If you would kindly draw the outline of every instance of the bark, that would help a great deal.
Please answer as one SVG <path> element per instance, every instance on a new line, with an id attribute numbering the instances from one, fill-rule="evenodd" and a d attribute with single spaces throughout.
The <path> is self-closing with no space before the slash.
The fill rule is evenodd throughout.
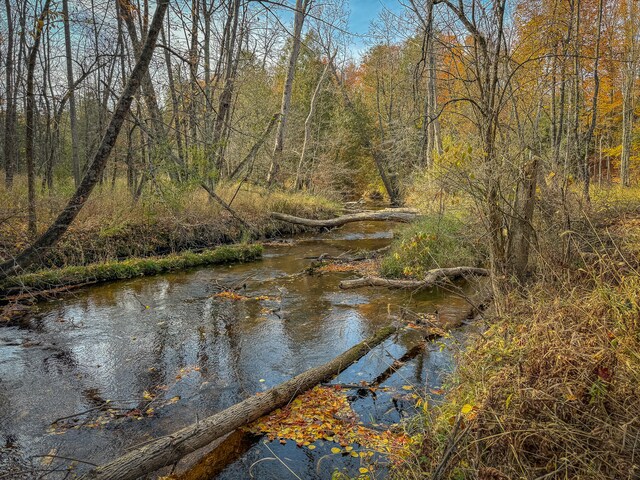
<path id="1" fill-rule="evenodd" d="M 509 240 L 509 261 L 513 266 L 513 271 L 516 277 L 522 280 L 527 272 L 527 268 L 531 246 L 535 233 L 533 226 L 533 218 L 536 201 L 536 192 L 539 161 L 537 157 L 533 157 L 525 166 L 523 170 L 521 183 L 518 187 L 516 198 L 515 209 L 517 215 L 513 220 L 511 227 L 511 234 Z"/>
<path id="2" fill-rule="evenodd" d="M 312 227 L 320 227 L 331 228 L 341 226 L 350 223 L 364 221 L 391 221 L 405 223 L 410 223 L 419 217 L 413 213 L 401 212 L 395 212 L 392 210 L 383 210 L 379 211 L 365 212 L 345 215 L 331 219 L 321 220 L 303 218 L 281 213 L 273 212 L 269 215 L 274 219 L 290 223 Z"/>
<path id="3" fill-rule="evenodd" d="M 443 268 L 430 270 L 423 280 L 403 280 L 389 279 L 378 277 L 367 277 L 342 281 L 339 286 L 343 289 L 350 289 L 364 287 L 380 287 L 417 290 L 433 287 L 448 281 L 471 276 L 489 276 L 489 270 L 481 268 L 460 266 L 462 267 Z"/>
<path id="4" fill-rule="evenodd" d="M 184 158 L 182 137 L 180 119 L 180 110 L 176 87 L 173 72 L 170 53 L 168 49 L 164 49 L 164 54 L 167 71 L 167 76 L 172 105 L 176 145 L 177 153 L 180 163 L 185 164 Z M 168 46 L 164 28 L 163 28 L 161 32 L 162 43 Z"/>
<path id="5" fill-rule="evenodd" d="M 599 0 L 598 9 L 597 32 L 594 66 L 594 89 L 592 101 L 591 123 L 585 139 L 585 149 L 583 163 L 582 167 L 583 171 L 583 196 L 588 204 L 590 201 L 590 194 L 589 190 L 590 184 L 590 171 L 589 156 L 592 138 L 595 130 L 597 118 L 597 107 L 600 84 L 599 71 L 600 50 L 602 25 L 603 7 L 603 0 Z"/>
<path id="6" fill-rule="evenodd" d="M 626 7 L 627 7 L 625 25 L 625 61 L 622 66 L 623 80 L 622 94 L 623 98 L 622 139 L 622 145 L 620 175 L 621 184 L 627 188 L 630 184 L 630 177 L 629 172 L 634 113 L 634 87 L 637 75 L 638 62 L 637 27 L 637 23 L 638 19 L 636 2 L 628 1 Z"/>
<path id="7" fill-rule="evenodd" d="M 35 177 L 35 153 L 34 149 L 35 135 L 35 108 L 34 79 L 36 62 L 45 22 L 45 19 L 49 12 L 50 0 L 46 0 L 41 13 L 38 17 L 33 35 L 34 40 L 28 54 L 27 63 L 26 94 L 26 109 L 25 113 L 26 121 L 25 155 L 26 157 L 28 184 L 28 229 L 29 233 L 33 238 L 37 233 L 36 204 Z"/>
<path id="8" fill-rule="evenodd" d="M 11 275 L 35 262 L 45 251 L 53 247 L 66 231 L 81 210 L 103 173 L 119 132 L 129 111 L 133 98 L 141 83 L 143 77 L 148 69 L 169 0 L 158 0 L 158 5 L 145 42 L 138 60 L 130 76 L 122 95 L 119 99 L 109 124 L 91 164 L 88 168 L 82 181 L 64 209 L 58 216 L 52 225 L 29 247 L 24 250 L 15 258 L 0 264 L 0 280 Z"/>
<path id="9" fill-rule="evenodd" d="M 241 1 L 234 0 L 229 3 L 226 23 L 224 29 L 220 55 L 221 60 L 217 67 L 218 71 L 224 64 L 224 84 L 218 100 L 218 106 L 213 127 L 212 145 L 213 149 L 212 162 L 209 183 L 213 187 L 213 180 L 218 178 L 222 175 L 224 164 L 224 157 L 225 145 L 227 138 L 225 134 L 228 130 L 226 127 L 230 121 L 235 85 L 235 78 L 237 71 L 238 56 L 241 50 L 240 45 L 236 49 Z M 216 74 L 216 85 L 221 75 Z"/>
<path id="10" fill-rule="evenodd" d="M 281 109 L 274 148 L 272 160 L 267 178 L 267 184 L 270 186 L 276 182 L 278 177 L 282 159 L 284 147 L 286 127 L 290 107 L 292 90 L 296 66 L 301 44 L 301 34 L 308 7 L 311 0 L 296 0 L 292 49 L 290 55 L 284 87 L 281 105 Z"/>
<path id="11" fill-rule="evenodd" d="M 14 74 L 13 69 L 14 55 L 13 51 L 14 47 L 14 26 L 11 7 L 13 0 L 5 0 L 8 29 L 7 30 L 7 44 L 5 69 L 6 81 L 6 99 L 4 141 L 5 179 L 5 184 L 7 189 L 12 189 L 15 168 L 16 154 L 16 148 L 15 144 L 17 133 L 14 88 Z"/>
<path id="12" fill-rule="evenodd" d="M 197 99 L 199 92 L 197 73 L 199 61 L 198 36 L 200 6 L 198 0 L 192 0 L 191 11 L 192 19 L 190 36 L 189 61 L 190 85 L 189 118 L 189 124 L 191 140 L 190 143 L 194 147 L 197 143 L 198 138 L 197 125 Z"/>
<path id="13" fill-rule="evenodd" d="M 434 150 L 441 154 L 442 148 L 439 120 L 437 112 L 436 67 L 433 16 L 434 0 L 428 0 L 426 15 L 424 19 L 424 33 L 423 50 L 422 55 L 427 68 L 427 83 L 425 96 L 421 153 L 421 157 L 424 161 L 424 166 L 429 168 L 432 167 L 434 158 Z"/>
<path id="14" fill-rule="evenodd" d="M 172 434 L 155 440 L 130 452 L 108 464 L 95 468 L 84 477 L 85 480 L 103 480 L 110 479 L 131 480 L 175 462 L 191 452 L 208 444 L 234 430 L 253 421 L 290 402 L 297 396 L 316 385 L 340 373 L 386 339 L 396 331 L 396 327 L 387 327 L 376 332 L 374 336 L 357 344 L 327 363 L 309 370 L 265 392 L 254 395 L 235 405 Z"/>
<path id="15" fill-rule="evenodd" d="M 62 4 L 64 20 L 65 51 L 66 57 L 66 66 L 67 82 L 69 94 L 69 108 L 70 124 L 71 142 L 72 164 L 72 170 L 76 188 L 81 180 L 80 164 L 78 150 L 78 141 L 77 124 L 76 105 L 74 91 L 75 85 L 73 71 L 73 63 L 71 45 L 70 23 L 68 5 L 68 0 L 63 0 Z"/>
<path id="16" fill-rule="evenodd" d="M 162 158 L 165 154 L 172 158 L 177 167 L 177 171 L 173 170 L 169 171 L 175 180 L 183 180 L 186 175 L 185 165 L 182 159 L 172 154 L 166 143 L 168 138 L 156 94 L 151 77 L 148 70 L 142 79 L 141 87 L 143 97 L 151 118 L 154 145 L 156 151 L 154 157 L 158 158 Z M 123 4 L 120 9 L 128 31 L 136 58 L 140 57 L 142 49 L 142 45 L 138 35 L 132 14 L 136 10 L 132 8 L 128 0 L 115 0 L 118 2 L 122 1 Z"/>
<path id="17" fill-rule="evenodd" d="M 321 88 L 328 71 L 331 60 L 329 60 L 324 69 L 313 93 L 311 99 L 309 111 L 304 124 L 304 138 L 299 161 L 296 173 L 295 186 L 296 190 L 301 190 L 304 184 L 302 170 L 305 162 L 309 141 L 310 143 L 312 121 L 315 114 L 317 103 Z"/>

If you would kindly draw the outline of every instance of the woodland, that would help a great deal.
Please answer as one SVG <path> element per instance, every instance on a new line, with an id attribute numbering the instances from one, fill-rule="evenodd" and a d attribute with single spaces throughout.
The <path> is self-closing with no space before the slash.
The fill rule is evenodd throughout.
<path id="1" fill-rule="evenodd" d="M 375 6 L 339 0 L 4 0 L 0 15 L 0 408 L 10 387 L 12 345 L 22 345 L 26 357 L 33 340 L 16 340 L 19 330 L 30 331 L 51 305 L 142 277 L 172 278 L 182 272 L 237 268 L 247 279 L 211 280 L 213 301 L 237 306 L 259 301 L 266 319 L 286 321 L 284 286 L 273 292 L 258 290 L 258 266 L 283 252 L 308 264 L 302 272 L 284 272 L 296 281 L 333 281 L 339 295 L 364 295 L 383 321 L 319 361 L 301 362 L 263 391 L 238 397 L 186 422 L 175 421 L 164 435 L 148 435 L 107 457 L 88 461 L 75 446 L 49 448 L 37 456 L 14 446 L 12 429 L 0 414 L 0 478 L 162 478 L 250 478 L 218 467 L 242 456 L 237 445 L 253 435 L 315 453 L 358 462 L 303 474 L 273 451 L 287 478 L 508 479 L 630 479 L 639 476 L 640 400 L 640 128 L 636 116 L 640 94 L 640 3 L 634 0 L 380 0 L 366 33 L 353 31 L 353 9 Z M 431 349 L 451 352 L 451 369 L 436 387 L 421 381 L 398 386 L 393 400 L 412 404 L 391 426 L 359 425 L 346 392 L 384 398 L 387 379 Z M 383 373 L 368 380 L 328 384 L 350 365 L 375 364 L 369 355 L 410 330 L 421 341 L 392 357 Z M 137 392 L 139 403 L 121 416 L 101 399 L 95 428 L 117 429 L 121 422 L 159 416 L 161 391 L 146 387 Z M 367 235 L 387 226 L 392 232 L 387 243 L 333 250 L 333 245 L 294 250 L 313 235 Z M 173 395 L 161 408 L 177 408 L 188 400 Z M 215 466 L 203 466 L 204 447 L 214 452 Z M 445 312 L 455 296 L 463 304 L 455 315 Z M 153 311 L 152 302 L 136 297 L 138 307 Z"/>

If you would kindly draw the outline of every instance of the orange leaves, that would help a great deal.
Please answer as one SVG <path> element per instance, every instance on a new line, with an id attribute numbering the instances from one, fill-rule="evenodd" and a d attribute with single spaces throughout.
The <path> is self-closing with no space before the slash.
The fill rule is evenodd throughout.
<path id="1" fill-rule="evenodd" d="M 232 290 L 225 290 L 220 292 L 213 295 L 211 297 L 224 299 L 234 301 L 239 301 L 254 300 L 259 301 L 266 300 L 270 300 L 271 298 L 265 295 L 253 297 L 249 297 L 239 294 Z"/>
<path id="2" fill-rule="evenodd" d="M 294 441 L 297 445 L 315 449 L 312 443 L 318 440 L 332 441 L 338 444 L 343 448 L 333 447 L 331 451 L 335 454 L 339 453 L 359 456 L 359 452 L 354 452 L 353 444 L 357 444 L 368 450 L 367 454 L 375 452 L 387 455 L 394 461 L 400 461 L 408 452 L 408 447 L 411 441 L 410 437 L 397 433 L 373 430 L 362 425 L 349 403 L 346 396 L 340 389 L 317 386 L 315 388 L 298 397 L 287 407 L 279 409 L 249 425 L 246 430 L 255 434 L 264 434 L 271 440 L 278 439 L 282 442 L 288 440 Z"/>
<path id="3" fill-rule="evenodd" d="M 225 290 L 225 291 L 220 292 L 213 295 L 213 297 L 235 301 L 247 300 L 247 297 L 240 295 L 233 291 L 229 290 Z"/>

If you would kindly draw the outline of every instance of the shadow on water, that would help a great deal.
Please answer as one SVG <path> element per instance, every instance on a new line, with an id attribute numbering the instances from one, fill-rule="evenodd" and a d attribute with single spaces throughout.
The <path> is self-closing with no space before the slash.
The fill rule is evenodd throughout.
<path id="1" fill-rule="evenodd" d="M 443 318 L 469 309 L 464 300 L 437 291 L 413 295 L 404 292 L 372 289 L 340 291 L 337 283 L 350 274 L 338 273 L 315 276 L 296 275 L 310 264 L 305 257 L 381 248 L 391 241 L 393 224 L 362 222 L 320 234 L 302 235 L 294 245 L 267 248 L 263 259 L 255 263 L 207 268 L 112 283 L 88 288 L 63 299 L 40 305 L 39 313 L 20 325 L 0 328 L 0 470 L 16 463 L 32 470 L 68 465 L 68 460 L 43 461 L 38 455 L 50 454 L 99 464 L 126 452 L 129 448 L 182 427 L 331 359 L 389 322 L 388 307 L 402 305 L 424 312 L 439 310 Z M 329 478 L 336 467 L 357 475 L 358 459 L 331 455 L 328 442 L 312 452 L 295 446 L 259 442 L 218 475 L 224 479 L 251 478 Z M 425 350 L 388 379 L 385 386 L 412 384 L 438 388 L 443 374 L 451 368 L 450 352 L 439 345 L 426 345 Z M 416 342 L 405 334 L 376 349 L 337 377 L 336 383 L 350 383 L 373 379 Z M 366 422 L 396 423 L 412 409 L 391 393 L 355 399 L 352 407 Z M 218 285 L 245 285 L 244 295 L 267 297 L 261 300 L 231 301 L 212 296 Z M 74 467 L 81 471 L 87 466 L 81 463 Z"/>

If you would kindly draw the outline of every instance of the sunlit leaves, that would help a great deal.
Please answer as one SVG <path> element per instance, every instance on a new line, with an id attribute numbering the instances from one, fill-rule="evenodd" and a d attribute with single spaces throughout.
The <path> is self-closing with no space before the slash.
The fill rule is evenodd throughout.
<path id="1" fill-rule="evenodd" d="M 374 452 L 386 455 L 393 461 L 399 461 L 407 454 L 411 438 L 405 435 L 388 430 L 382 431 L 374 430 L 363 425 L 351 408 L 346 396 L 340 389 L 318 386 L 298 397 L 288 406 L 277 410 L 250 425 L 245 429 L 256 434 L 264 434 L 271 440 L 292 440 L 299 446 L 305 446 L 312 450 L 316 447 L 311 444 L 319 440 L 334 442 L 340 446 L 332 447 L 331 453 L 354 456 L 372 456 Z"/>

